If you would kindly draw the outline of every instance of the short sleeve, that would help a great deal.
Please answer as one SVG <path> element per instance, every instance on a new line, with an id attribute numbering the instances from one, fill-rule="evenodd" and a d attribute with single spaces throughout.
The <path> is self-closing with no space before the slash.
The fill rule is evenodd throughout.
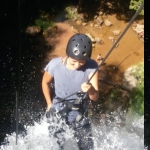
<path id="1" fill-rule="evenodd" d="M 55 58 L 53 59 L 48 63 L 44 69 L 44 70 L 50 74 L 50 75 L 54 77 L 54 70 L 57 65 L 61 60 L 60 58 Z"/>

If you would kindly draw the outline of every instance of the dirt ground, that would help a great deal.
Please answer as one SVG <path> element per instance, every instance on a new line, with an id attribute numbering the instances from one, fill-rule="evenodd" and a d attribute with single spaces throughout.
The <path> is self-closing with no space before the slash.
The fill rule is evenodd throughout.
<path id="1" fill-rule="evenodd" d="M 116 19 L 116 15 L 107 15 L 106 17 L 113 25 L 109 27 L 105 26 L 105 24 L 102 25 L 102 28 L 95 28 L 90 26 L 91 21 L 87 23 L 87 26 L 83 26 L 78 24 L 70 19 L 67 20 L 63 22 L 57 23 L 56 24 L 58 27 L 58 32 L 54 38 L 49 37 L 49 39 L 47 36 L 46 41 L 52 46 L 54 46 L 54 50 L 50 53 L 48 54 L 48 58 L 50 59 L 54 57 L 63 56 L 65 55 L 66 46 L 68 41 L 71 36 L 78 32 L 83 33 L 90 33 L 92 36 L 101 38 L 104 42 L 105 43 L 101 44 L 96 43 L 92 53 L 92 59 L 96 59 L 98 54 L 100 54 L 103 59 L 113 45 L 113 42 L 107 37 L 113 36 L 116 41 L 119 36 L 114 36 L 112 31 L 115 30 L 121 30 L 122 33 L 128 24 L 128 22 L 121 21 Z M 106 64 L 102 66 L 100 70 L 104 70 L 100 72 L 100 77 L 107 79 L 104 74 L 108 74 L 111 76 L 110 80 L 112 80 L 119 83 L 122 77 L 121 76 L 125 70 L 131 66 L 131 65 L 135 65 L 144 60 L 144 42 L 139 39 L 137 34 L 132 28 L 133 24 L 132 24 L 119 42 L 119 46 L 115 48 L 107 58 L 105 62 Z M 137 22 L 140 23 L 144 22 L 143 18 Z"/>

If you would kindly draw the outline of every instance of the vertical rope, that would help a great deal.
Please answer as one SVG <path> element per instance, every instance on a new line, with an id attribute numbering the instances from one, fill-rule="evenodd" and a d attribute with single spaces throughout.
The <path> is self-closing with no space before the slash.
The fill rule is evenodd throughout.
<path id="1" fill-rule="evenodd" d="M 18 117 L 19 119 L 18 110 L 18 106 L 20 91 L 20 77 L 21 61 L 21 0 L 18 0 L 18 45 L 17 60 L 17 72 L 16 87 L 16 146 L 18 142 L 18 122 L 19 124 Z"/>

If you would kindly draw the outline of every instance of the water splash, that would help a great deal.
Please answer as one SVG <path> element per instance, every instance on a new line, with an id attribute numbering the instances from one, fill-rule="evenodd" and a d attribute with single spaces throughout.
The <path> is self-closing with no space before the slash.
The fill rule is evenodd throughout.
<path id="1" fill-rule="evenodd" d="M 43 117 L 43 119 L 39 122 L 35 122 L 34 125 L 30 126 L 26 126 L 26 130 L 27 132 L 25 135 L 23 134 L 18 135 L 18 142 L 16 146 L 16 134 L 14 133 L 10 134 L 12 135 L 7 135 L 5 139 L 5 144 L 4 144 L 0 146 L 0 150 L 53 150 L 57 150 L 61 149 L 59 145 L 63 145 L 65 150 L 70 150 L 70 148 L 73 150 L 78 150 L 76 140 L 74 137 L 74 131 L 67 125 L 62 121 L 58 124 L 56 120 L 47 120 L 47 119 Z M 122 127 L 113 125 L 114 126 L 108 125 L 92 125 L 93 138 L 94 144 L 94 150 L 139 150 L 144 149 L 144 116 L 141 117 L 135 120 L 131 121 L 132 119 L 131 117 L 126 119 L 126 125 Z M 60 127 L 63 128 L 65 132 L 61 133 L 63 134 L 58 134 L 58 139 L 54 136 L 55 131 Z M 62 139 L 60 144 L 56 141 L 61 138 Z"/>

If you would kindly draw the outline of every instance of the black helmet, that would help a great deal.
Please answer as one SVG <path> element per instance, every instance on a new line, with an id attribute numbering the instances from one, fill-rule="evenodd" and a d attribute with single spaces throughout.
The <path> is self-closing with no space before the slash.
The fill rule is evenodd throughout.
<path id="1" fill-rule="evenodd" d="M 83 60 L 90 59 L 92 51 L 92 44 L 91 40 L 87 35 L 83 34 L 76 34 L 74 35 L 69 39 L 66 50 L 66 54 L 72 58 L 78 60 Z"/>

